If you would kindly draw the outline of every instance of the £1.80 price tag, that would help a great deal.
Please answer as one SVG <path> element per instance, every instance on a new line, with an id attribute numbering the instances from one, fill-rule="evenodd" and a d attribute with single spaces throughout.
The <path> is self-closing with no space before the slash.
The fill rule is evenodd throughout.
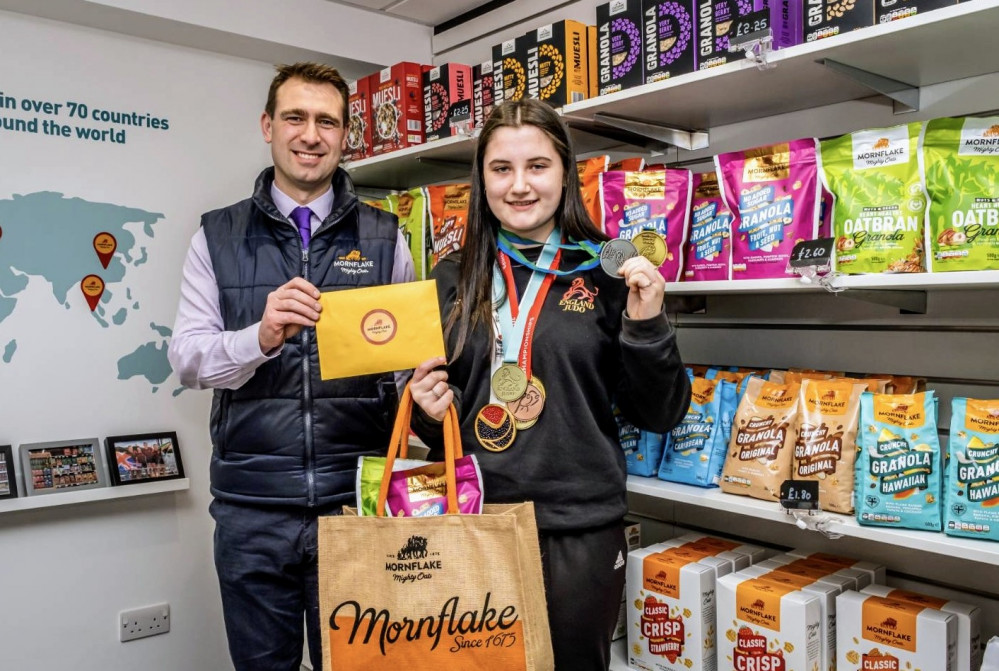
<path id="1" fill-rule="evenodd" d="M 787 510 L 819 510 L 819 482 L 814 480 L 785 480 L 780 487 L 779 496 L 781 506 Z"/>
<path id="2" fill-rule="evenodd" d="M 820 238 L 814 240 L 802 241 L 796 244 L 792 250 L 788 263 L 791 268 L 801 268 L 811 266 L 829 266 L 832 262 L 832 251 L 834 242 L 834 238 Z"/>

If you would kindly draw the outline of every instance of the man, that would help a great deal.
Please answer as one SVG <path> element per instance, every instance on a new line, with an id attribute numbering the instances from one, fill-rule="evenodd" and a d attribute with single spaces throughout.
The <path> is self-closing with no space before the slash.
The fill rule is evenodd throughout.
<path id="1" fill-rule="evenodd" d="M 319 291 L 413 280 L 413 263 L 395 216 L 359 203 L 347 173 L 338 165 L 345 146 L 348 87 L 335 69 L 314 63 L 278 66 L 260 123 L 265 141 L 270 144 L 274 166 L 258 175 L 252 198 L 204 215 L 185 261 L 179 308 L 168 358 L 184 385 L 194 388 L 215 388 L 210 425 L 213 450 L 210 468 L 216 563 L 231 657 L 237 671 L 298 671 L 302 655 L 304 611 L 313 668 L 322 668 L 317 580 L 317 516 L 332 513 L 353 499 L 356 460 L 359 455 L 382 453 L 387 445 L 398 397 L 392 374 L 321 381 L 314 327 L 320 311 Z M 345 256 L 369 262 L 347 274 Z"/>

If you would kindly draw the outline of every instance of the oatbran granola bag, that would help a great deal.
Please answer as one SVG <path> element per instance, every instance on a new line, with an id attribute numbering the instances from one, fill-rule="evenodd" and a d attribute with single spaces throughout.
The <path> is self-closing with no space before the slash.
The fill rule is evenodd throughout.
<path id="1" fill-rule="evenodd" d="M 751 279 L 780 278 L 792 276 L 787 267 L 790 253 L 797 242 L 814 239 L 817 235 L 820 204 L 818 189 L 816 139 L 808 138 L 735 152 L 720 154 L 715 157 L 716 170 L 719 176 L 722 198 L 734 216 L 732 224 L 732 256 L 730 279 Z"/>
<path id="2" fill-rule="evenodd" d="M 790 477 L 797 422 L 799 383 L 779 384 L 753 377 L 749 381 L 747 391 L 738 405 L 720 484 L 722 490 L 728 493 L 750 496 L 766 500 L 778 501 L 781 483 Z"/>
<path id="3" fill-rule="evenodd" d="M 664 171 L 631 172 L 611 171 L 602 173 L 600 177 L 604 232 L 612 238 L 622 238 L 630 240 L 643 230 L 653 230 L 665 239 L 667 251 L 666 259 L 658 269 L 667 282 L 679 281 L 682 264 L 683 250 L 686 238 L 691 190 L 691 171 L 669 169 Z"/>
<path id="4" fill-rule="evenodd" d="M 410 250 L 414 263 L 416 280 L 423 280 L 428 277 L 431 243 L 428 227 L 427 197 L 423 188 L 418 187 L 408 191 L 404 191 L 394 195 L 395 201 L 395 211 L 399 218 L 399 225 Z"/>
<path id="5" fill-rule="evenodd" d="M 932 272 L 959 270 L 999 270 L 999 117 L 934 119 L 926 123 L 921 140 L 920 165 L 929 202 L 927 217 L 927 265 Z"/>
<path id="6" fill-rule="evenodd" d="M 834 194 L 833 217 L 833 234 L 835 238 L 834 266 L 837 271 L 850 274 L 875 273 L 924 272 L 923 223 L 926 202 L 918 167 L 918 140 L 922 123 L 914 122 L 894 127 L 861 131 L 821 142 L 821 171 L 825 185 Z"/>
<path id="7" fill-rule="evenodd" d="M 867 387 L 865 383 L 855 383 L 845 380 L 820 380 L 807 378 L 802 380 L 799 397 L 799 421 L 794 449 L 792 477 L 797 480 L 817 480 L 819 484 L 819 504 L 821 509 L 851 515 L 854 511 L 854 464 L 856 456 L 856 438 L 860 407 L 860 397 Z"/>
<path id="8" fill-rule="evenodd" d="M 941 530 L 941 507 L 943 463 L 937 430 L 935 399 L 933 390 L 920 393 L 904 395 L 884 395 L 865 392 L 861 398 L 860 450 L 855 471 L 857 520 L 860 524 L 937 531 Z"/>
<path id="9" fill-rule="evenodd" d="M 944 529 L 946 534 L 999 541 L 999 400 L 983 400 L 955 397 L 952 401 L 948 467 L 949 477 L 945 486 Z"/>
<path id="10" fill-rule="evenodd" d="M 470 183 L 453 183 L 455 184 L 435 185 L 426 187 L 429 209 L 432 225 L 431 229 L 432 251 L 430 268 L 434 267 L 443 257 L 462 248 L 465 240 L 470 192 Z"/>
<path id="11" fill-rule="evenodd" d="M 720 195 L 717 174 L 713 172 L 693 174 L 693 188 L 690 220 L 689 241 L 684 258 L 683 279 L 689 281 L 727 280 L 729 276 L 729 268 L 731 260 L 731 233 L 732 215 L 725 205 Z"/>

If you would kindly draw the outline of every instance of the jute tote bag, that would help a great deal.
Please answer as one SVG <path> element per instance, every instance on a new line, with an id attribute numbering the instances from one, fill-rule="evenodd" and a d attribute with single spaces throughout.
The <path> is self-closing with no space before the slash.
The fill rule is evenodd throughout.
<path id="1" fill-rule="evenodd" d="M 389 518 L 383 512 L 395 455 L 405 456 L 413 398 L 408 387 L 400 401 L 375 517 L 357 517 L 353 509 L 345 508 L 344 515 L 322 517 L 319 521 L 319 587 L 324 669 L 331 671 L 479 671 L 550 671 L 554 666 L 533 504 L 486 505 L 482 515 L 457 515 L 454 460 L 462 455 L 455 408 L 449 408 L 444 424 L 448 512 L 445 516 Z"/>

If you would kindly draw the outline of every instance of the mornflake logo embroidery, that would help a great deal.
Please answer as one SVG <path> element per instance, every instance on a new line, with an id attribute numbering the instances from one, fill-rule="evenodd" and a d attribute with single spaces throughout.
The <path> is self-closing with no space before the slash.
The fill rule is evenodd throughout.
<path id="1" fill-rule="evenodd" d="M 427 538 L 413 534 L 395 555 L 388 555 L 385 564 L 385 570 L 393 573 L 393 579 L 397 582 L 407 583 L 433 579 L 435 571 L 443 570 L 443 562 L 439 559 L 434 559 L 439 553 L 429 551 Z"/>

